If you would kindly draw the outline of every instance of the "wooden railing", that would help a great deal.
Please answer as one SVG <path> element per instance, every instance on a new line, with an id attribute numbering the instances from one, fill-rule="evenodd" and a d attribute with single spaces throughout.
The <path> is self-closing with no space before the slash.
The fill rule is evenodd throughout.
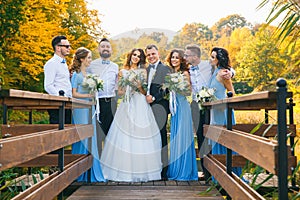
<path id="1" fill-rule="evenodd" d="M 202 153 L 203 160 L 203 164 L 207 173 L 214 177 L 226 192 L 230 199 L 265 199 L 231 171 L 232 167 L 243 166 L 247 160 L 262 167 L 269 172 L 278 176 L 278 185 L 279 199 L 283 200 L 288 199 L 288 175 L 291 174 L 296 165 L 296 158 L 291 148 L 294 144 L 294 139 L 296 131 L 296 127 L 293 120 L 293 108 L 294 104 L 292 100 L 292 92 L 287 92 L 285 80 L 281 79 L 277 81 L 277 92 L 262 92 L 228 98 L 206 103 L 204 105 L 206 109 L 205 115 L 206 119 L 204 126 L 204 136 L 208 139 L 212 140 L 226 147 L 227 151 L 226 155 L 215 155 Z M 236 110 L 255 110 L 259 111 L 263 109 L 267 112 L 270 110 L 277 110 L 277 124 L 270 126 L 266 115 L 265 124 L 253 134 L 249 134 L 258 124 L 240 124 L 232 125 L 232 116 L 231 118 L 232 109 Z M 228 109 L 227 116 L 227 126 L 217 126 L 209 125 L 209 117 L 210 109 L 218 106 L 222 106 Z M 287 126 L 287 109 L 289 112 L 289 123 Z M 205 140 L 204 147 L 208 148 L 207 140 Z M 232 155 L 232 151 L 236 152 L 240 155 Z M 277 140 L 270 138 L 277 136 Z M 287 138 L 289 138 L 289 145 L 287 145 Z M 292 180 L 292 186 L 296 183 Z M 262 136 L 265 131 L 266 135 Z M 205 151 L 209 152 L 209 148 Z M 206 178 L 208 177 L 206 172 Z"/>
<path id="2" fill-rule="evenodd" d="M 93 136 L 93 124 L 77 125 L 65 125 L 64 120 L 64 113 L 65 109 L 83 108 L 89 108 L 90 112 L 93 105 L 91 102 L 60 96 L 56 96 L 40 93 L 17 90 L 10 89 L 8 90 L 0 90 L 0 99 L 3 109 L 3 123 L 1 131 L 0 144 L 0 171 L 8 169 L 12 167 L 33 167 L 58 166 L 59 170 L 55 172 L 36 184 L 13 198 L 14 199 L 54 199 L 57 195 L 59 200 L 63 198 L 63 190 L 68 186 L 80 175 L 91 168 L 93 159 L 92 155 L 79 155 L 65 154 L 65 147 L 79 141 Z M 59 124 L 32 124 L 32 110 L 39 110 L 45 111 L 49 109 L 59 109 Z M 9 125 L 8 112 L 9 109 L 29 111 L 29 124 L 25 124 Z"/>

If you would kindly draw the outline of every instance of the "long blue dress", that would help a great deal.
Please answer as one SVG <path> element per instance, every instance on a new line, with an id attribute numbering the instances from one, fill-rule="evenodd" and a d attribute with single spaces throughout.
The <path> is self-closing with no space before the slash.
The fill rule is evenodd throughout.
<path id="1" fill-rule="evenodd" d="M 91 120 L 94 127 L 94 134 L 92 138 L 92 149 L 91 153 L 93 156 L 93 164 L 91 170 L 91 182 L 103 182 L 107 181 L 104 178 L 101 168 L 97 144 L 96 119 L 95 121 L 95 118 Z M 82 109 L 74 109 L 73 112 L 73 124 L 88 124 L 90 115 L 89 114 L 89 110 L 88 108 L 84 108 Z M 81 72 L 79 73 L 74 72 L 71 80 L 72 86 L 72 88 L 77 88 L 77 92 L 79 93 L 86 94 L 89 92 L 87 89 L 82 87 L 81 84 L 83 81 L 83 75 Z M 88 139 L 84 139 L 79 142 L 72 144 L 72 154 L 88 154 Z M 84 173 L 78 177 L 77 181 L 82 182 L 87 182 L 88 180 L 87 172 Z M 85 98 L 81 98 L 84 100 L 88 100 L 90 99 Z M 93 113 L 94 111 L 94 107 L 92 111 Z"/>
<path id="2" fill-rule="evenodd" d="M 213 125 L 226 125 L 227 123 L 227 110 L 224 104 L 224 107 L 212 107 L 211 111 L 210 124 Z M 226 93 L 226 89 L 224 85 L 220 82 L 217 79 L 217 75 L 220 69 L 221 68 L 217 68 L 214 72 L 212 76 L 210 81 L 209 88 L 215 88 L 216 90 L 215 95 L 217 99 L 224 99 L 227 97 Z M 218 143 L 211 141 L 212 147 L 212 154 L 226 154 L 226 147 Z M 239 176 L 243 173 L 241 167 L 233 167 L 232 170 L 235 174 Z M 235 120 L 234 113 L 232 110 L 232 123 L 234 126 L 235 122 Z M 237 154 L 236 152 L 232 151 L 232 154 Z"/>
<path id="3" fill-rule="evenodd" d="M 196 155 L 194 141 L 194 136 L 192 122 L 192 118 L 190 106 L 185 96 L 176 93 L 176 110 L 175 114 L 171 116 L 171 124 L 170 133 L 171 131 L 170 140 L 170 157 L 167 175 L 170 180 L 188 181 L 193 180 L 198 180 L 198 170 L 196 160 Z"/>

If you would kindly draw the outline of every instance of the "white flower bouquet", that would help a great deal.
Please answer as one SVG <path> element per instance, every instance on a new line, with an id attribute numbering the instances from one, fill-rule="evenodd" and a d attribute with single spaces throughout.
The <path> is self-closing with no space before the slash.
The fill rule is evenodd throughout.
<path id="1" fill-rule="evenodd" d="M 142 69 L 137 69 L 135 70 L 129 70 L 127 75 L 126 76 L 122 76 L 118 83 L 121 88 L 125 88 L 126 86 L 130 86 L 132 89 L 132 91 L 139 92 L 141 91 L 138 89 L 140 86 L 145 90 L 147 90 L 147 77 L 146 70 Z"/>
<path id="2" fill-rule="evenodd" d="M 104 80 L 100 79 L 99 75 L 95 74 L 89 74 L 85 77 L 84 78 L 82 83 L 82 87 L 87 88 L 89 89 L 87 90 L 89 90 L 91 94 L 97 92 L 95 91 L 103 90 L 103 81 Z"/>
<path id="3" fill-rule="evenodd" d="M 216 96 L 214 95 L 216 90 L 217 89 L 213 88 L 202 87 L 202 88 L 197 94 L 197 99 L 199 104 L 199 108 L 202 109 L 204 108 L 202 106 L 204 102 L 210 102 L 216 100 L 217 100 Z"/>
<path id="4" fill-rule="evenodd" d="M 174 91 L 172 92 L 178 93 L 182 95 L 186 96 L 190 95 L 191 91 L 190 89 L 190 85 L 186 76 L 181 72 L 175 72 L 177 73 L 172 73 L 167 75 L 165 78 L 165 83 L 164 83 L 162 88 L 164 89 L 168 89 L 170 91 Z"/>

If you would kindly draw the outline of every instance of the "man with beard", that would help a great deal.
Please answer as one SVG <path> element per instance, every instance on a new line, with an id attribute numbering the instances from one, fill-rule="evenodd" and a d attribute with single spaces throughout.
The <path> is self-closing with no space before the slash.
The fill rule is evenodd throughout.
<path id="1" fill-rule="evenodd" d="M 104 81 L 103 90 L 100 90 L 98 93 L 100 112 L 99 116 L 99 121 L 101 129 L 101 135 L 103 134 L 107 135 L 115 114 L 117 105 L 116 95 L 116 91 L 118 87 L 118 65 L 109 60 L 111 56 L 112 52 L 112 48 L 110 42 L 107 38 L 102 38 L 99 43 L 98 50 L 101 57 L 91 62 L 90 66 L 87 69 L 87 73 L 98 74 L 103 81 Z"/>

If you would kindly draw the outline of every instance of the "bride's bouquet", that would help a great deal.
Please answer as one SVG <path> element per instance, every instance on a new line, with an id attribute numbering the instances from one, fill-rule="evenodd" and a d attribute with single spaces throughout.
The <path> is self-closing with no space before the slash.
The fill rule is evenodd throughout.
<path id="1" fill-rule="evenodd" d="M 146 70 L 142 69 L 137 69 L 135 70 L 129 70 L 127 75 L 126 76 L 122 76 L 119 81 L 119 86 L 122 88 L 126 88 L 126 86 L 130 86 L 131 87 L 131 91 L 140 92 L 139 87 L 142 87 L 145 91 L 147 88 L 147 77 Z"/>
<path id="2" fill-rule="evenodd" d="M 98 76 L 100 75 L 94 74 L 89 74 L 85 77 L 84 78 L 82 83 L 82 87 L 87 88 L 88 88 L 88 89 L 91 94 L 96 92 L 97 91 L 103 90 L 103 80 Z"/>
<path id="3" fill-rule="evenodd" d="M 177 73 L 172 73 L 167 75 L 165 78 L 165 83 L 164 83 L 162 88 L 164 89 L 168 89 L 170 91 L 174 91 L 172 92 L 178 93 L 182 95 L 186 96 L 190 95 L 191 91 L 190 90 L 190 85 L 188 80 L 186 76 L 181 72 L 175 72 Z"/>
<path id="4" fill-rule="evenodd" d="M 214 95 L 216 90 L 215 88 L 208 88 L 203 86 L 201 90 L 198 92 L 196 96 L 197 98 L 200 110 L 204 109 L 203 108 L 202 106 L 204 102 L 210 102 L 216 100 L 217 100 L 216 96 Z"/>

